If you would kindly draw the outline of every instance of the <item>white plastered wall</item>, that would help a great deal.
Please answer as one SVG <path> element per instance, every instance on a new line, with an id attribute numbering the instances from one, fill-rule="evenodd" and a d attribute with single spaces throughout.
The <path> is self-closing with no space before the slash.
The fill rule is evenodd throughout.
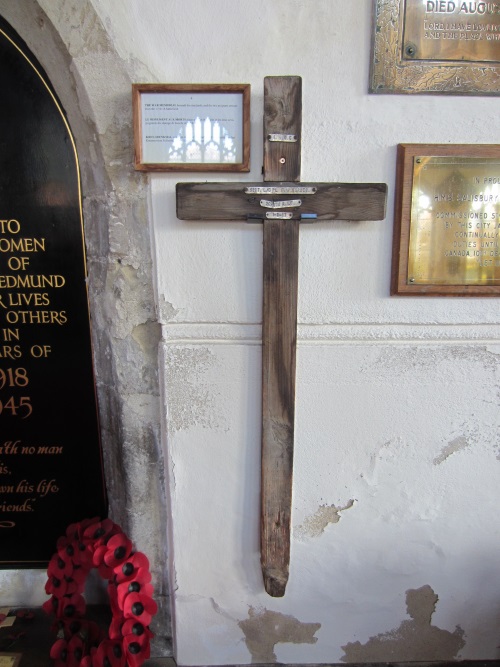
<path id="1" fill-rule="evenodd" d="M 401 143 L 495 143 L 500 139 L 500 98 L 417 96 L 376 96 L 367 94 L 373 4 L 367 0 L 213 0 L 206 2 L 191 0 L 92 0 L 120 55 L 128 63 L 140 62 L 157 82 L 239 82 L 252 84 L 251 174 L 246 175 L 150 174 L 150 219 L 156 268 L 158 316 L 164 329 L 160 357 L 164 403 L 163 435 L 169 475 L 170 561 L 176 658 L 182 665 L 263 662 L 319 662 L 472 658 L 499 658 L 500 571 L 497 499 L 500 468 L 499 413 L 499 299 L 393 298 L 389 296 L 396 144 Z M 259 567 L 260 328 L 262 283 L 261 230 L 253 225 L 180 222 L 175 215 L 175 182 L 190 180 L 261 180 L 262 87 L 264 75 L 291 75 L 303 77 L 302 181 L 386 182 L 390 188 L 385 222 L 324 223 L 301 229 L 293 534 L 290 581 L 284 599 L 272 599 L 263 590 Z M 424 653 L 409 640 L 416 623 Z"/>

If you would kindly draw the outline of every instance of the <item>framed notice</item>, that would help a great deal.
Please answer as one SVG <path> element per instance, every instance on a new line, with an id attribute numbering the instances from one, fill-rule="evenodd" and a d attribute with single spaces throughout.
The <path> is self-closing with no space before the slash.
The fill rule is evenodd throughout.
<path id="1" fill-rule="evenodd" d="M 394 237 L 391 294 L 423 296 L 500 296 L 500 145 L 405 144 L 398 146 Z"/>
<path id="2" fill-rule="evenodd" d="M 135 169 L 142 171 L 229 171 L 240 172 L 249 171 L 250 135 L 250 84 L 132 84 L 134 131 Z"/>
<path id="3" fill-rule="evenodd" d="M 500 1 L 442 0 L 374 0 L 374 15 L 373 46 L 370 79 L 370 93 L 425 93 L 475 95 L 500 95 Z"/>

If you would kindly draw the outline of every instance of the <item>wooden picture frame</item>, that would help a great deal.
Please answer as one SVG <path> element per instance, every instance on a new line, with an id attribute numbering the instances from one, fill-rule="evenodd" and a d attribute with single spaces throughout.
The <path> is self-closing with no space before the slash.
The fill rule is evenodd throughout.
<path id="1" fill-rule="evenodd" d="M 500 296 L 500 145 L 406 144 L 398 145 L 392 267 L 391 295 L 420 296 Z"/>
<path id="2" fill-rule="evenodd" d="M 248 172 L 250 168 L 250 84 L 139 84 L 132 84 L 135 169 L 141 171 L 197 171 Z"/>

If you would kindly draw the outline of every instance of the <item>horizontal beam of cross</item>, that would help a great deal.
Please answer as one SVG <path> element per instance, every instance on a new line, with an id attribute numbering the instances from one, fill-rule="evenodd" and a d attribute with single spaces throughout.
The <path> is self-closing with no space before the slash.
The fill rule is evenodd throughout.
<path id="1" fill-rule="evenodd" d="M 301 204 L 297 209 L 287 208 L 298 219 L 305 214 L 315 215 L 317 221 L 338 220 L 347 220 L 358 221 L 383 219 L 385 215 L 386 191 L 387 185 L 379 183 L 299 183 L 279 183 L 279 190 L 288 187 L 299 194 L 272 194 L 272 185 L 265 189 L 271 191 L 258 194 L 247 191 L 253 188 L 263 188 L 264 183 L 224 183 L 178 183 L 176 187 L 177 217 L 182 220 L 211 221 L 242 221 L 257 216 L 265 215 L 265 210 L 272 210 L 261 204 L 262 200 L 276 202 L 288 199 L 300 200 Z M 300 194 L 301 189 L 314 189 L 314 194 Z"/>

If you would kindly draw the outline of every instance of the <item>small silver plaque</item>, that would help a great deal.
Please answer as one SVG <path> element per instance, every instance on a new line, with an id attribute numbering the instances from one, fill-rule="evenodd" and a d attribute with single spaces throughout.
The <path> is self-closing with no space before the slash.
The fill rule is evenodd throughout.
<path id="1" fill-rule="evenodd" d="M 302 205 L 302 200 L 298 199 L 297 200 L 279 201 L 274 201 L 261 199 L 259 204 L 263 207 L 276 209 L 281 208 L 298 207 Z"/>
<path id="2" fill-rule="evenodd" d="M 269 219 L 292 219 L 293 214 L 292 212 L 270 211 L 266 212 L 266 218 Z"/>
<path id="3" fill-rule="evenodd" d="M 286 134 L 274 133 L 268 135 L 268 140 L 272 142 L 288 142 L 290 143 L 297 142 L 297 136 L 293 134 Z"/>
<path id="4" fill-rule="evenodd" d="M 317 187 L 306 186 L 250 186 L 245 189 L 245 193 L 248 194 L 272 195 L 276 194 L 295 195 L 295 194 L 304 195 L 315 194 L 317 190 Z"/>

